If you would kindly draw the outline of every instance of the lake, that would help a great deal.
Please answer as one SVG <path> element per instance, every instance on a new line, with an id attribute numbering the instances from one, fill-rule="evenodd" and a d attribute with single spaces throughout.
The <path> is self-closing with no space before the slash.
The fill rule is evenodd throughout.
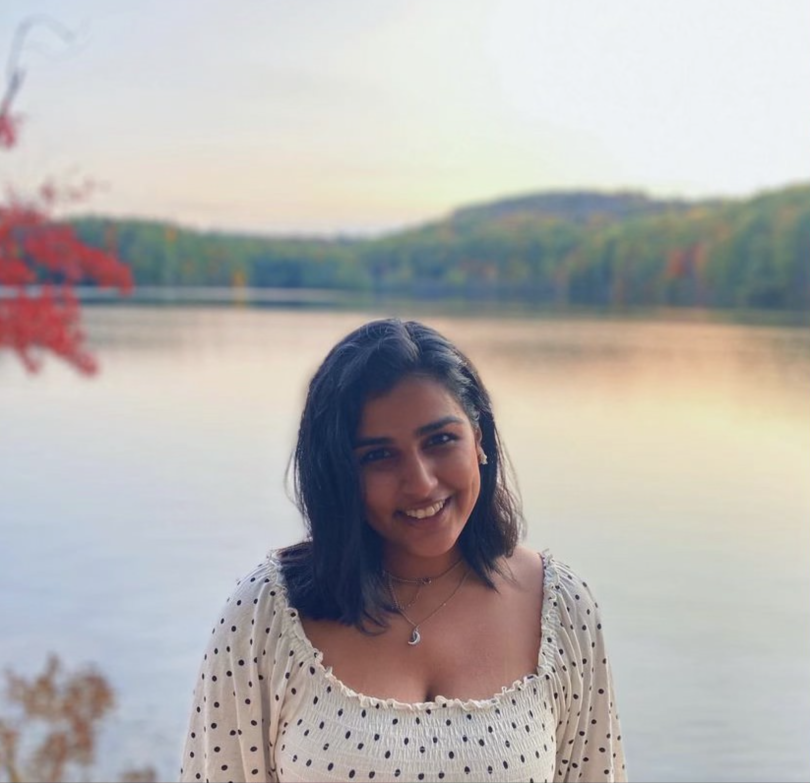
<path id="1" fill-rule="evenodd" d="M 550 549 L 586 577 L 603 609 L 631 778 L 640 781 L 800 781 L 810 776 L 810 328 L 735 324 L 699 317 L 680 319 L 439 315 L 420 310 L 419 317 L 457 341 L 477 365 L 493 396 L 497 418 L 523 494 L 529 546 Z M 109 778 L 127 766 L 154 763 L 162 779 L 175 779 L 200 657 L 216 613 L 237 580 L 270 549 L 299 539 L 303 529 L 285 490 L 285 476 L 307 380 L 331 345 L 352 328 L 381 313 L 300 309 L 95 307 L 87 312 L 87 328 L 103 370 L 91 380 L 50 359 L 39 375 L 27 376 L 14 356 L 0 354 L 0 665 L 28 674 L 40 670 L 51 650 L 72 667 L 93 661 L 116 688 L 119 704 L 103 735 L 97 776 Z"/>

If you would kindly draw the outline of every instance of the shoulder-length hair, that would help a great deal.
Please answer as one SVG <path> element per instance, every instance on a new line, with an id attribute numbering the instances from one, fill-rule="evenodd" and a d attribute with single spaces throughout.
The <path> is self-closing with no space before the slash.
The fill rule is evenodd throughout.
<path id="1" fill-rule="evenodd" d="M 494 589 L 493 574 L 502 573 L 499 558 L 511 555 L 524 530 L 519 501 L 512 484 L 494 419 L 490 397 L 471 361 L 452 343 L 432 328 L 418 322 L 387 319 L 370 322 L 353 331 L 334 346 L 311 379 L 300 423 L 296 448 L 291 463 L 295 500 L 307 527 L 308 539 L 281 552 L 282 569 L 292 605 L 305 616 L 315 619 L 332 619 L 367 630 L 369 624 L 385 628 L 391 600 L 383 577 L 381 537 L 367 523 L 359 467 L 352 449 L 366 400 L 388 393 L 403 378 L 416 375 L 438 381 L 455 397 L 473 425 L 481 429 L 481 445 L 489 462 L 480 468 L 480 494 L 458 541 L 461 552 L 469 566 L 485 584 Z"/>

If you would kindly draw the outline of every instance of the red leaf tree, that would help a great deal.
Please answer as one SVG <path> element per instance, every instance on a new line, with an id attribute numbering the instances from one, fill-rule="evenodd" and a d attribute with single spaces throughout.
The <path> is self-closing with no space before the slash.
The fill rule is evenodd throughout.
<path id="1" fill-rule="evenodd" d="M 57 222 L 52 215 L 56 205 L 85 198 L 90 186 L 60 189 L 46 182 L 34 196 L 22 197 L 11 193 L 0 205 L 0 350 L 11 350 L 17 354 L 29 371 L 39 370 L 45 354 L 50 353 L 60 357 L 84 374 L 93 374 L 97 369 L 97 362 L 86 347 L 86 338 L 81 323 L 81 307 L 74 288 L 79 282 L 129 293 L 133 285 L 131 270 L 113 253 L 83 244 L 70 224 Z M 25 37 L 35 25 L 45 25 L 64 39 L 70 39 L 70 33 L 57 23 L 44 16 L 23 20 L 16 30 L 8 65 L 8 80 L 0 105 L 0 155 L 12 149 L 18 144 L 21 118 L 11 110 L 25 75 L 19 63 Z"/>

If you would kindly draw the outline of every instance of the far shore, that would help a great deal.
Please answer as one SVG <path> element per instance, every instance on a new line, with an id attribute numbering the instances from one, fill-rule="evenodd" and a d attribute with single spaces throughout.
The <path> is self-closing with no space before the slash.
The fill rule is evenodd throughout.
<path id="1" fill-rule="evenodd" d="M 684 307 L 619 306 L 613 305 L 601 307 L 518 300 L 511 297 L 415 296 L 400 292 L 386 292 L 380 293 L 331 289 L 299 288 L 254 288 L 191 286 L 164 287 L 160 286 L 136 286 L 130 294 L 123 295 L 115 289 L 103 289 L 91 286 L 75 286 L 72 290 L 83 305 L 89 307 L 235 307 L 297 307 L 342 310 L 384 310 L 390 314 L 417 313 L 437 315 L 579 319 L 653 320 L 666 321 L 720 322 L 799 327 L 810 327 L 810 312 L 773 309 Z M 0 285 L 0 301 L 16 297 L 18 289 Z M 29 296 L 41 293 L 38 285 L 27 288 Z"/>

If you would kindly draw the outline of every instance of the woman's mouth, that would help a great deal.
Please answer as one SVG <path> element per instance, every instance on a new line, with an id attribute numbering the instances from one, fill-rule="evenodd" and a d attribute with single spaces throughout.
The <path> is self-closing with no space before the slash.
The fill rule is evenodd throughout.
<path id="1" fill-rule="evenodd" d="M 400 513 L 410 518 L 420 520 L 436 516 L 442 511 L 450 499 L 445 497 L 445 499 L 438 501 L 432 505 L 424 508 L 404 510 Z"/>

